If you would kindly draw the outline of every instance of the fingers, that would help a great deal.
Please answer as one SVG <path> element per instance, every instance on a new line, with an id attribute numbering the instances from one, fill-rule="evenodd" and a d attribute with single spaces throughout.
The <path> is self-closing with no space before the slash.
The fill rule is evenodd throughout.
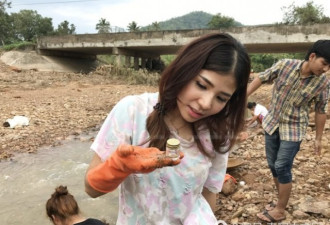
<path id="1" fill-rule="evenodd" d="M 122 157 L 126 157 L 130 155 L 134 152 L 134 150 L 133 146 L 126 144 L 121 144 L 118 148 L 118 154 Z"/>
<path id="2" fill-rule="evenodd" d="M 181 160 L 184 156 L 184 153 L 180 151 L 180 153 L 179 151 L 180 155 L 179 157 Z"/>
<path id="3" fill-rule="evenodd" d="M 172 158 L 172 163 L 168 166 L 173 166 L 177 165 L 181 163 L 181 159 L 183 158 L 178 158 L 180 159 L 174 160 Z"/>
<path id="4" fill-rule="evenodd" d="M 176 159 L 166 156 L 164 158 L 163 165 L 162 167 L 168 166 L 172 166 L 177 165 L 181 163 L 181 160 L 184 156 L 183 152 L 180 151 L 180 154 L 178 158 Z"/>
<path id="5" fill-rule="evenodd" d="M 165 152 L 161 152 L 156 155 L 155 155 L 151 158 L 145 158 L 141 160 L 144 160 L 143 167 L 145 171 L 143 172 L 146 172 L 150 170 L 165 167 L 170 166 L 174 166 L 180 164 L 181 160 L 184 156 L 184 155 L 181 151 L 179 158 L 175 159 L 172 158 L 165 155 Z"/>
<path id="6" fill-rule="evenodd" d="M 151 148 L 144 148 L 136 146 L 126 145 L 120 145 L 117 150 L 117 152 L 120 158 L 121 163 L 129 170 L 136 173 L 138 172 L 143 173 L 147 173 L 151 172 L 155 169 L 164 167 L 168 166 L 172 166 L 180 164 L 181 160 L 185 155 L 180 151 L 178 158 L 173 159 L 173 158 L 166 156 L 165 152 L 153 147 Z"/>

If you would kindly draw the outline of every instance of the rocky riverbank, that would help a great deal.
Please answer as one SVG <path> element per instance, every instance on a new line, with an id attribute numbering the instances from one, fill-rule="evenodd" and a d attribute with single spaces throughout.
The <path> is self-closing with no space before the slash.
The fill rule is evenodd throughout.
<path id="1" fill-rule="evenodd" d="M 60 145 L 61 141 L 72 135 L 78 135 L 88 129 L 97 129 L 116 102 L 126 95 L 157 91 L 156 87 L 137 85 L 128 85 L 117 80 L 113 80 L 98 70 L 88 74 L 48 72 L 41 72 L 36 69 L 21 70 L 20 68 L 12 67 L 0 62 L 0 113 L 1 125 L 8 119 L 18 115 L 24 115 L 30 119 L 29 126 L 11 128 L 0 126 L 0 133 L 1 140 L 0 149 L 0 159 L 5 160 L 16 154 L 23 152 L 37 153 L 40 146 L 53 146 Z M 276 200 L 275 190 L 272 184 L 271 175 L 267 167 L 264 150 L 264 139 L 263 134 L 254 130 L 250 130 L 248 139 L 231 151 L 231 157 L 243 159 L 244 164 L 228 171 L 237 181 L 245 181 L 233 186 L 230 194 L 219 193 L 218 198 L 218 209 L 216 213 L 218 218 L 225 221 L 229 224 L 257 224 L 261 222 L 256 218 L 256 214 L 264 209 L 264 205 L 271 200 Z M 308 133 L 294 164 L 294 181 L 292 195 L 287 210 L 287 219 L 281 224 L 330 224 L 330 175 L 330 131 L 329 133 L 330 123 L 328 117 L 323 142 L 323 151 L 320 157 L 313 154 L 313 141 L 314 135 L 313 126 L 308 127 Z M 251 98 L 264 105 L 268 105 L 271 95 L 271 85 L 260 88 Z M 313 119 L 311 115 L 311 125 L 313 125 Z"/>

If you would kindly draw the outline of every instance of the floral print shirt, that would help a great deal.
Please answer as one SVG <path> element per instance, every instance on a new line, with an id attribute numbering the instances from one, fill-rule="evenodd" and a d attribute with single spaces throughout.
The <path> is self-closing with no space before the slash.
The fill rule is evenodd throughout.
<path id="1" fill-rule="evenodd" d="M 228 154 L 221 154 L 215 153 L 215 157 L 209 158 L 202 154 L 193 140 L 186 140 L 182 138 L 174 131 L 171 131 L 172 137 L 180 140 L 181 144 L 181 150 L 185 155 L 180 164 L 176 166 L 161 168 L 147 174 L 131 174 L 122 182 L 119 188 L 119 210 L 117 224 L 124 225 L 150 225 L 154 224 L 161 225 L 174 225 L 178 224 L 191 225 L 214 225 L 218 223 L 208 203 L 202 195 L 203 186 L 213 193 L 220 193 L 224 180 L 227 166 Z M 158 102 L 158 93 L 143 93 L 145 94 L 134 96 L 128 96 L 122 99 L 112 110 L 106 119 L 91 147 L 100 157 L 103 161 L 107 159 L 112 152 L 116 150 L 117 146 L 122 143 L 147 147 L 149 143 L 145 143 L 149 136 L 146 127 L 146 120 L 149 114 L 153 111 L 153 106 Z M 207 151 L 214 152 L 208 131 L 200 131 L 199 136 L 204 147 Z"/>

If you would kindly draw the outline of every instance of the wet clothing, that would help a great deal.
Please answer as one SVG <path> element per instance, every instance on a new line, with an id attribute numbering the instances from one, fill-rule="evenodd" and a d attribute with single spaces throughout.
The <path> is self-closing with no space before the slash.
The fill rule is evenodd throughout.
<path id="1" fill-rule="evenodd" d="M 142 224 L 173 225 L 179 224 L 192 225 L 213 225 L 218 223 L 207 201 L 202 195 L 202 191 L 204 187 L 214 193 L 220 192 L 225 178 L 228 157 L 228 153 L 224 154 L 215 153 L 211 142 L 210 135 L 208 130 L 199 130 L 198 135 L 206 151 L 214 154 L 215 158 L 208 158 L 201 153 L 193 139 L 189 140 L 185 140 L 178 135 L 176 131 L 171 130 L 171 138 L 176 138 L 180 140 L 181 144 L 181 150 L 184 154 L 184 157 L 179 165 L 171 167 L 164 167 L 147 174 L 131 174 L 122 182 L 119 188 L 119 210 L 117 224 L 124 225 Z M 137 96 L 128 96 L 123 99 L 115 106 L 106 119 L 91 147 L 100 157 L 103 161 L 107 159 L 112 152 L 115 151 L 119 144 L 125 143 L 138 146 L 149 147 L 146 141 L 149 137 L 146 127 L 146 121 L 148 116 L 152 111 L 158 100 L 158 93 L 147 93 Z"/>
<path id="2" fill-rule="evenodd" d="M 324 74 L 319 76 L 311 75 L 305 78 L 301 78 L 300 71 L 301 67 L 304 61 L 293 59 L 284 59 L 276 63 L 270 68 L 265 71 L 260 73 L 259 77 L 262 83 L 270 82 L 274 81 L 274 84 L 271 103 L 268 113 L 263 120 L 263 129 L 269 134 L 273 134 L 278 127 L 281 140 L 298 142 L 302 140 L 306 132 L 309 118 L 309 110 L 312 102 L 315 102 L 315 111 L 321 113 L 327 113 L 329 95 L 330 83 L 326 76 Z"/>

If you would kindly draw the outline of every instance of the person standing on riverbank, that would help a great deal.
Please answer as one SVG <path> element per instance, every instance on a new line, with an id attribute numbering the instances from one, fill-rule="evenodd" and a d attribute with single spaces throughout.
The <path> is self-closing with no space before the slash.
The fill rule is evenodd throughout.
<path id="1" fill-rule="evenodd" d="M 330 83 L 325 74 L 330 69 L 330 40 L 320 40 L 315 42 L 306 55 L 304 60 L 288 59 L 281 60 L 265 71 L 259 74 L 251 83 L 248 87 L 248 96 L 256 90 L 263 84 L 267 82 L 274 82 L 273 92 L 269 112 L 265 117 L 262 124 L 265 131 L 265 143 L 267 162 L 273 176 L 274 182 L 278 192 L 278 199 L 277 203 L 271 202 L 266 206 L 266 210 L 262 213 L 257 214 L 257 217 L 264 221 L 271 222 L 277 222 L 286 219 L 285 210 L 290 197 L 292 186 L 292 174 L 291 172 L 294 159 L 300 148 L 301 142 L 305 135 L 309 120 L 309 110 L 313 101 L 315 105 L 315 120 L 316 130 L 314 150 L 316 155 L 320 155 L 322 146 L 321 143 L 326 117 L 328 106 Z"/>
<path id="2" fill-rule="evenodd" d="M 54 225 L 107 225 L 99 220 L 91 218 L 86 219 L 80 214 L 80 210 L 78 204 L 75 199 L 74 196 L 69 193 L 66 186 L 59 185 L 55 190 L 55 191 L 48 200 L 46 204 L 46 209 L 47 215 Z"/>
<path id="3" fill-rule="evenodd" d="M 235 143 L 236 138 L 244 126 L 245 107 L 247 86 L 250 72 L 250 59 L 244 47 L 230 35 L 222 33 L 201 36 L 181 49 L 173 62 L 166 68 L 161 77 L 158 93 L 146 93 L 141 95 L 125 97 L 113 108 L 101 128 L 91 148 L 95 154 L 86 173 L 85 184 L 85 190 L 92 197 L 97 197 L 114 190 L 119 186 L 119 211 L 117 223 L 121 225 L 150 224 L 166 224 L 213 225 L 218 223 L 214 213 L 216 202 L 216 194 L 220 192 L 225 179 L 229 150 Z M 166 142 L 170 137 L 180 140 L 181 154 L 175 161 L 165 155 Z"/>

